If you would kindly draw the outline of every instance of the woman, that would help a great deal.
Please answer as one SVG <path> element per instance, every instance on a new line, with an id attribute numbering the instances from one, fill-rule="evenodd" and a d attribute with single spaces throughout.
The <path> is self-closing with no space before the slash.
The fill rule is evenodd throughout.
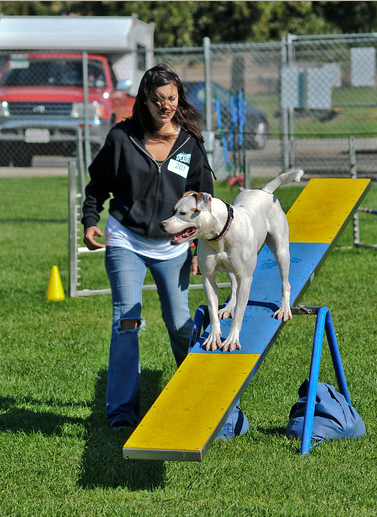
<path id="1" fill-rule="evenodd" d="M 90 181 L 86 188 L 86 197 L 83 207 L 84 242 L 91 251 L 106 246 L 105 264 L 111 287 L 113 304 L 113 320 L 109 359 L 106 410 L 110 425 L 116 430 L 137 424 L 140 407 L 140 375 L 138 341 L 143 322 L 141 317 L 142 289 L 146 268 L 150 269 L 157 287 L 164 321 L 168 331 L 172 349 L 177 365 L 183 361 L 187 353 L 192 324 L 188 304 L 188 290 L 191 262 L 194 275 L 197 271 L 196 257 L 192 260 L 189 245 L 171 246 L 169 238 L 160 230 L 159 223 L 172 215 L 172 208 L 185 191 L 192 190 L 213 193 L 212 172 L 207 159 L 199 126 L 200 116 L 196 109 L 188 103 L 182 83 L 176 73 L 167 64 L 159 64 L 146 72 L 141 81 L 131 117 L 111 129 L 102 148 L 89 168 Z M 105 200 L 111 197 L 105 235 L 105 245 L 96 241 L 103 235 L 97 225 Z"/>

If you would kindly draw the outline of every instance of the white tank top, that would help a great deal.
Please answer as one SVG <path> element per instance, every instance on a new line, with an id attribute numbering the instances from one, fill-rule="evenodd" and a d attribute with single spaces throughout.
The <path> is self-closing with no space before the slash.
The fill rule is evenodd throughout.
<path id="1" fill-rule="evenodd" d="M 167 235 L 166 238 L 160 239 L 151 239 L 137 235 L 126 228 L 116 219 L 109 214 L 106 226 L 105 235 L 105 242 L 107 246 L 122 247 L 149 258 L 164 260 L 174 258 L 186 252 L 189 246 L 188 242 L 178 245 L 170 245 L 170 236 Z"/>

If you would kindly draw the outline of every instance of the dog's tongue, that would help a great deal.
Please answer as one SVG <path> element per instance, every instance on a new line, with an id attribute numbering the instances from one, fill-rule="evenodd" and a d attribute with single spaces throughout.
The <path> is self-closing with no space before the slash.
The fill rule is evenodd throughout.
<path id="1" fill-rule="evenodd" d="M 171 242 L 174 244 L 180 244 L 184 239 L 182 235 L 181 234 L 178 234 L 174 235 Z"/>
<path id="2" fill-rule="evenodd" d="M 186 229 L 181 232 L 174 234 L 172 240 L 171 239 L 171 244 L 179 244 L 186 240 L 188 238 L 196 231 L 194 227 L 189 227 L 191 228 Z"/>

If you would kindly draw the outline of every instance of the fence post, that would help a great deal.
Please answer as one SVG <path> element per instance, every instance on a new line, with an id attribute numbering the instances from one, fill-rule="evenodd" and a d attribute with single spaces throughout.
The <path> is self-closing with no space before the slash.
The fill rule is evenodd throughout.
<path id="1" fill-rule="evenodd" d="M 350 170 L 350 174 L 351 178 L 357 178 L 356 157 L 355 147 L 354 142 L 354 137 L 350 135 L 349 140 L 349 150 Z M 356 246 L 360 244 L 359 220 L 357 210 L 353 216 L 353 231 L 354 245 Z"/>
<path id="2" fill-rule="evenodd" d="M 85 161 L 85 170 L 86 170 L 91 161 L 91 149 L 90 145 L 89 122 L 89 112 L 88 79 L 88 53 L 83 51 L 82 55 L 83 77 L 83 86 L 84 108 L 84 129 Z"/>
<path id="3" fill-rule="evenodd" d="M 246 154 L 244 156 L 244 188 L 246 189 L 250 189 L 251 187 L 251 157 Z"/>
<path id="4" fill-rule="evenodd" d="M 205 107 L 206 113 L 205 122 L 206 132 L 205 139 L 207 144 L 206 148 L 208 155 L 209 164 L 212 168 L 213 162 L 214 140 L 213 127 L 212 104 L 211 70 L 211 43 L 209 37 L 205 37 L 203 40 L 204 54 L 205 81 L 206 101 Z"/>
<path id="5" fill-rule="evenodd" d="M 80 192 L 82 196 L 84 195 L 85 185 L 85 166 L 84 153 L 83 144 L 84 146 L 82 127 L 78 126 L 77 130 L 76 151 L 77 154 L 76 159 L 76 166 L 78 171 L 79 183 Z"/>
<path id="6" fill-rule="evenodd" d="M 77 196 L 81 194 L 77 194 L 76 171 L 76 164 L 71 160 L 68 165 L 69 179 L 69 297 L 75 297 L 77 293 L 78 267 L 77 244 Z"/>
<path id="7" fill-rule="evenodd" d="M 205 37 L 203 41 L 204 49 L 204 61 L 205 71 L 206 105 L 206 130 L 211 132 L 213 128 L 212 115 L 212 110 L 211 87 L 211 45 L 209 37 Z"/>
<path id="8" fill-rule="evenodd" d="M 289 166 L 289 158 L 288 135 L 288 109 L 282 107 L 282 95 L 280 91 L 280 98 L 281 120 L 281 129 L 282 137 L 281 135 L 282 149 L 282 156 L 283 166 L 284 170 L 288 170 Z M 281 62 L 280 79 L 282 76 L 282 70 L 284 66 L 288 64 L 288 47 L 287 36 L 283 36 L 281 42 Z"/>

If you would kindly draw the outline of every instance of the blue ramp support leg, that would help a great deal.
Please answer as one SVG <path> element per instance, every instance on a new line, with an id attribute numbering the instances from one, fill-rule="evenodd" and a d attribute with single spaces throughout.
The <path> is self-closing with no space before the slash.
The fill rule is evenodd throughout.
<path id="1" fill-rule="evenodd" d="M 318 380 L 324 332 L 326 332 L 328 342 L 339 389 L 349 404 L 351 403 L 347 385 L 333 323 L 330 311 L 327 307 L 312 307 L 307 310 L 301 308 L 297 311 L 292 307 L 293 314 L 317 314 L 313 343 L 313 347 L 311 360 L 307 400 L 305 411 L 303 431 L 301 447 L 301 454 L 305 455 L 309 454 L 311 448 L 320 443 L 319 441 L 311 447 L 311 439 L 315 407 L 317 386 Z"/>

